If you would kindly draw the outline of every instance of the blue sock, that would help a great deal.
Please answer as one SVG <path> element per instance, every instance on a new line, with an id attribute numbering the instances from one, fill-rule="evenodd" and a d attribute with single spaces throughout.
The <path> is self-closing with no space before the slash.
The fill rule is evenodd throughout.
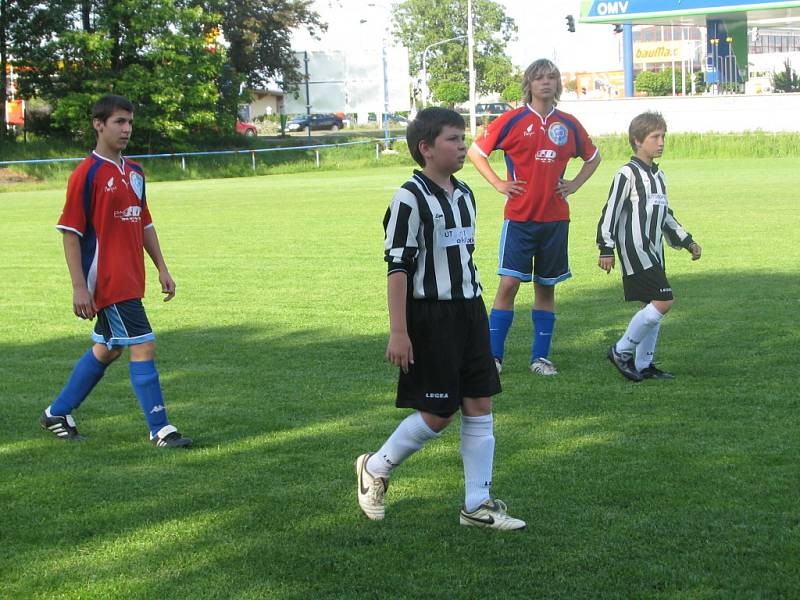
<path id="1" fill-rule="evenodd" d="M 95 358 L 90 348 L 76 363 L 69 379 L 65 386 L 50 407 L 50 414 L 57 416 L 66 416 L 79 407 L 102 377 L 107 366 Z"/>
<path id="2" fill-rule="evenodd" d="M 493 356 L 501 361 L 504 356 L 504 349 L 505 341 L 513 320 L 514 310 L 504 310 L 492 308 L 490 312 L 489 319 L 491 348 Z"/>
<path id="3" fill-rule="evenodd" d="M 547 358 L 549 354 L 555 322 L 555 315 L 553 312 L 541 310 L 534 310 L 531 312 L 534 328 L 534 337 L 532 345 L 531 363 L 540 358 Z"/>
<path id="4" fill-rule="evenodd" d="M 166 410 L 164 406 L 158 371 L 153 360 L 129 363 L 130 378 L 132 386 L 141 406 L 152 436 L 156 434 L 159 430 L 168 424 Z"/>

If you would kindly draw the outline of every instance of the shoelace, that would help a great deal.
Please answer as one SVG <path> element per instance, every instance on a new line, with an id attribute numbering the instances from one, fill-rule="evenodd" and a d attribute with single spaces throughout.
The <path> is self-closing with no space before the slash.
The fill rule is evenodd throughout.
<path id="1" fill-rule="evenodd" d="M 371 502 L 382 502 L 385 494 L 385 487 L 382 481 L 378 478 L 373 478 L 372 482 L 369 489 L 369 498 Z"/>

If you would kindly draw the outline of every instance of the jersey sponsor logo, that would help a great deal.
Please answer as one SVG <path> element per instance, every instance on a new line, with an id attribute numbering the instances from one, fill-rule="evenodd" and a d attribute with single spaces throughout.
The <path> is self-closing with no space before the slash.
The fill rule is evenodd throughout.
<path id="1" fill-rule="evenodd" d="M 126 222 L 139 222 L 141 219 L 141 210 L 142 210 L 140 206 L 133 205 L 128 207 L 123 211 L 114 211 L 114 217 Z"/>
<path id="2" fill-rule="evenodd" d="M 542 149 L 536 152 L 535 157 L 536 161 L 547 163 L 554 163 L 556 156 L 556 151 L 551 149 Z"/>
<path id="3" fill-rule="evenodd" d="M 117 188 L 115 184 L 115 180 L 113 176 L 108 179 L 108 180 L 105 187 L 105 192 L 111 193 L 116 192 Z"/>
<path id="4" fill-rule="evenodd" d="M 567 143 L 568 139 L 568 130 L 561 122 L 554 122 L 549 126 L 547 131 L 549 139 L 556 145 L 561 146 Z"/>
<path id="5" fill-rule="evenodd" d="M 647 196 L 648 202 L 654 206 L 667 206 L 667 199 L 665 194 L 657 193 L 652 193 Z"/>
<path id="6" fill-rule="evenodd" d="M 474 244 L 474 227 L 463 227 L 459 228 L 453 228 L 436 231 L 437 241 L 437 245 L 442 248 L 447 247 L 461 245 Z"/>
<path id="7" fill-rule="evenodd" d="M 130 172 L 129 177 L 130 182 L 134 192 L 139 199 L 141 200 L 143 196 L 144 182 L 143 176 L 136 172 Z"/>
<path id="8" fill-rule="evenodd" d="M 425 398 L 432 399 L 445 399 L 449 398 L 449 394 L 447 393 L 428 392 L 425 394 Z"/>

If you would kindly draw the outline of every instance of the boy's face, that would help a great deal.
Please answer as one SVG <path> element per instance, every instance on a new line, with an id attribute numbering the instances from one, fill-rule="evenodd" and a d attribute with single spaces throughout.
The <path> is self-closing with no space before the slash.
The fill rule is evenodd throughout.
<path id="1" fill-rule="evenodd" d="M 544 73 L 540 73 L 534 77 L 530 87 L 532 98 L 542 101 L 551 102 L 555 99 L 557 90 L 558 78 L 558 74 L 554 71 L 549 71 Z"/>
<path id="2" fill-rule="evenodd" d="M 97 119 L 93 119 L 93 126 L 98 135 L 98 145 L 115 152 L 120 152 L 126 148 L 129 142 L 132 131 L 133 113 L 123 110 L 115 110 L 112 115 L 104 121 Z"/>
<path id="3" fill-rule="evenodd" d="M 452 174 L 460 170 L 463 166 L 466 155 L 465 133 L 463 129 L 449 125 L 445 125 L 432 145 L 423 140 L 420 144 L 420 150 L 425 160 L 425 169 L 431 168 L 442 174 Z"/>
<path id="4" fill-rule="evenodd" d="M 665 143 L 666 132 L 663 130 L 655 130 L 646 136 L 643 141 L 636 141 L 637 149 L 637 156 L 649 162 L 654 159 L 662 156 Z"/>

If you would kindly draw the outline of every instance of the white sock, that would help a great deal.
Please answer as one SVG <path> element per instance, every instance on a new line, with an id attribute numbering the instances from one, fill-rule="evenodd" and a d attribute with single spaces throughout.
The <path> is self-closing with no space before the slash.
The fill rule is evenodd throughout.
<path id="1" fill-rule="evenodd" d="M 377 477 L 389 477 L 392 470 L 415 452 L 422 448 L 428 440 L 440 437 L 441 433 L 436 433 L 427 425 L 419 412 L 415 412 L 401 422 L 379 450 L 371 456 L 367 463 L 366 467 L 369 473 Z"/>
<path id="2" fill-rule="evenodd" d="M 493 432 L 493 418 L 492 414 L 482 416 L 470 417 L 461 415 L 461 453 L 464 467 L 465 479 L 465 508 L 467 512 L 472 512 L 484 501 L 490 498 L 489 492 L 492 484 L 493 462 L 495 443 Z"/>
<path id="3" fill-rule="evenodd" d="M 648 304 L 633 316 L 624 334 L 616 344 L 616 352 L 621 353 L 633 354 L 638 346 L 651 329 L 658 326 L 663 316 L 652 304 Z"/>
<path id="4" fill-rule="evenodd" d="M 642 339 L 636 349 L 635 365 L 637 370 L 641 371 L 654 362 L 655 349 L 660 329 L 660 323 L 657 323 Z"/>

